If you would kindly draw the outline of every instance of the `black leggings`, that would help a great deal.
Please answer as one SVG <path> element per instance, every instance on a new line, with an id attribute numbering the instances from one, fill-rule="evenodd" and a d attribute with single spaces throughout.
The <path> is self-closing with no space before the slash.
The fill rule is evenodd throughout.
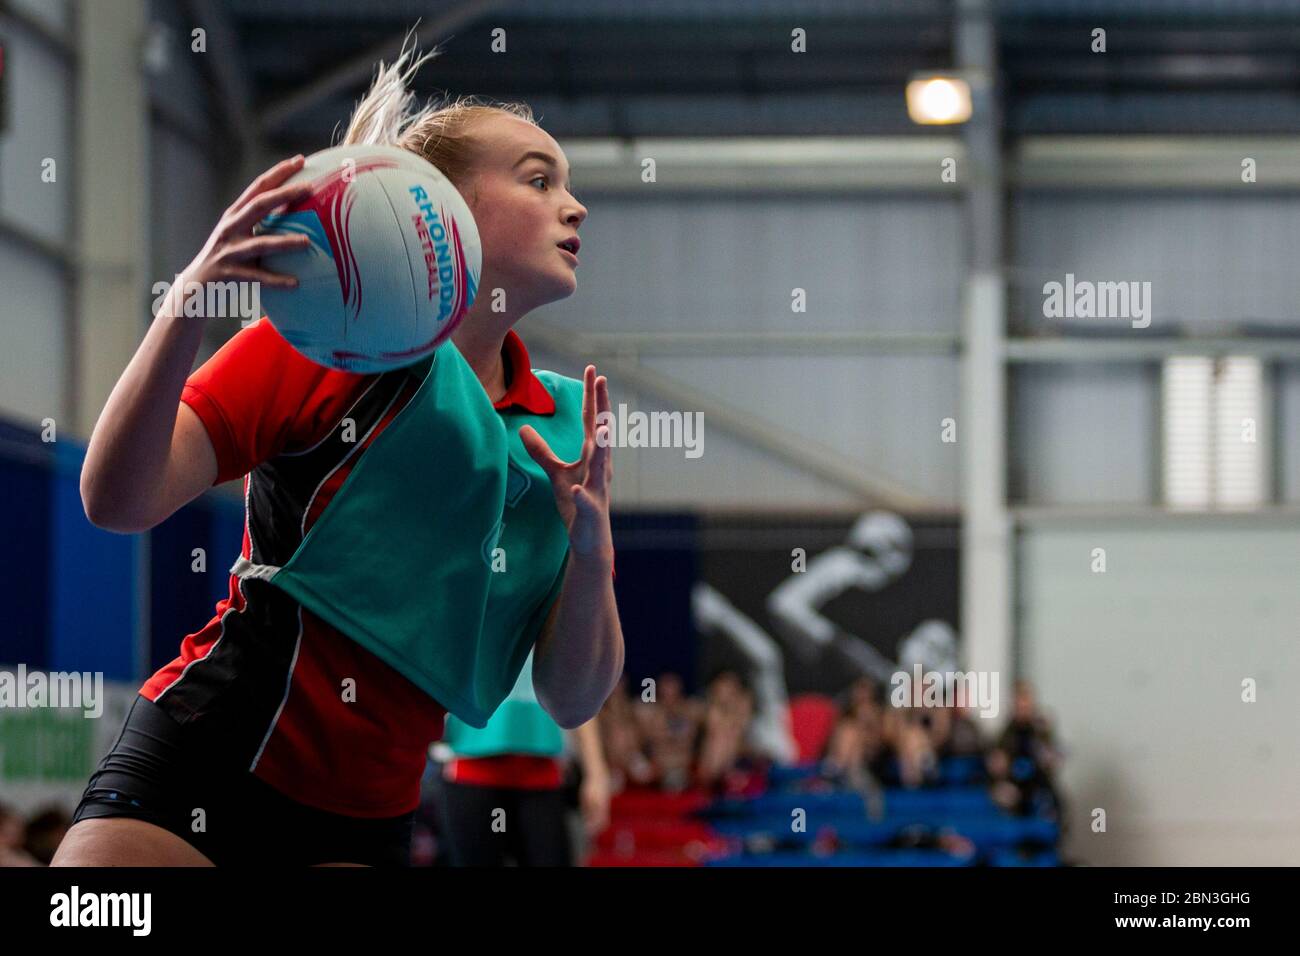
<path id="1" fill-rule="evenodd" d="M 444 829 L 453 866 L 502 867 L 510 857 L 520 866 L 563 867 L 573 865 L 566 821 L 566 803 L 563 789 L 533 790 L 455 783 L 442 780 L 440 784 Z"/>
<path id="2" fill-rule="evenodd" d="M 390 866 L 408 866 L 414 813 L 388 818 L 358 818 L 326 812 L 289 799 L 191 729 L 176 722 L 165 710 L 142 696 L 137 696 L 117 741 L 92 776 L 73 817 L 74 821 L 110 817 L 129 817 L 155 824 L 177 835 L 218 865 L 308 865 L 335 862 Z"/>

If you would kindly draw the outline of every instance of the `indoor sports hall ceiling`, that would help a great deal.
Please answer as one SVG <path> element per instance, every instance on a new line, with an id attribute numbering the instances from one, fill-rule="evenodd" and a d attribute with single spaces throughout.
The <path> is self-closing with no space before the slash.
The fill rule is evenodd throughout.
<path id="1" fill-rule="evenodd" d="M 363 65 L 398 48 L 402 33 L 418 22 L 444 39 L 442 56 L 424 68 L 419 93 L 468 92 L 529 101 L 555 136 L 925 134 L 907 121 L 902 85 L 916 71 L 952 68 L 957 0 L 443 0 L 208 0 L 224 9 L 238 41 L 238 63 L 267 143 L 286 149 L 317 143 L 348 115 L 370 72 Z M 1300 1 L 1283 0 L 1000 0 L 996 17 L 1007 127 L 1014 132 L 1292 132 L 1300 123 Z M 790 53 L 790 30 L 807 30 L 808 53 Z M 507 53 L 491 52 L 491 30 L 506 30 Z M 1105 54 L 1091 50 L 1093 29 L 1107 30 Z M 351 66 L 350 76 L 331 84 L 322 79 Z"/>

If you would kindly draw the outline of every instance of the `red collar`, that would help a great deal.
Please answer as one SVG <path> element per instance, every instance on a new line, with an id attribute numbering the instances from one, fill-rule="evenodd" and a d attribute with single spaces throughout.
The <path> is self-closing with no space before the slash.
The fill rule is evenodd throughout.
<path id="1" fill-rule="evenodd" d="M 533 374 L 529 357 L 523 342 L 513 329 L 508 329 L 503 343 L 502 354 L 508 386 L 506 392 L 500 400 L 494 403 L 494 409 L 505 410 L 516 405 L 535 415 L 552 415 L 555 411 L 554 399 L 537 377 Z"/>

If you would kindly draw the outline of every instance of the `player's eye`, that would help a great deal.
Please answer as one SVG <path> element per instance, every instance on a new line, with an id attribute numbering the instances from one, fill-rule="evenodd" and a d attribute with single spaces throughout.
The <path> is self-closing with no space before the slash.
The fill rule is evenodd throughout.
<path id="1" fill-rule="evenodd" d="M 539 181 L 539 180 L 546 184 L 547 180 L 547 177 L 543 175 L 539 174 L 530 180 L 530 184 Z"/>

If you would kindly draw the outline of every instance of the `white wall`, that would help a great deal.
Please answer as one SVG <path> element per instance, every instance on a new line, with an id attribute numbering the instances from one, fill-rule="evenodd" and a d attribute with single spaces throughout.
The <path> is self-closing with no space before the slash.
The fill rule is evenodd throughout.
<path id="1" fill-rule="evenodd" d="M 1070 814 L 1069 852 L 1085 862 L 1108 865 L 1295 865 L 1300 862 L 1300 765 L 1295 758 L 1300 716 L 1294 693 L 1300 679 L 1299 615 L 1300 521 L 1242 517 L 1037 522 L 1022 533 L 1019 550 L 1019 597 L 1024 673 L 1034 682 L 1068 749 L 1062 781 Z M 1108 814 L 1107 833 L 1090 832 L 1091 810 L 1101 806 Z M 1106 548 L 1107 573 L 1091 572 L 1091 551 Z M 1257 702 L 1241 702 L 1243 678 L 1257 681 Z"/>

